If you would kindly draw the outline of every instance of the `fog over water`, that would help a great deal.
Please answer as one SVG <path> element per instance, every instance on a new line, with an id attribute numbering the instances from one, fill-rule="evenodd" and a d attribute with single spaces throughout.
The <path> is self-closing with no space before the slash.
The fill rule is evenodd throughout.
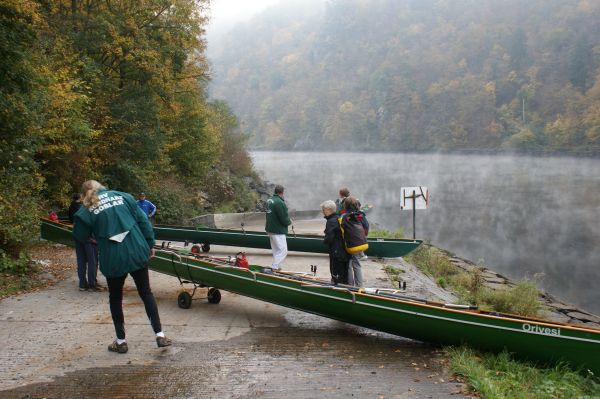
<path id="1" fill-rule="evenodd" d="M 288 205 L 298 210 L 318 209 L 323 200 L 336 198 L 339 187 L 345 186 L 364 203 L 369 203 L 374 206 L 368 215 L 370 222 L 391 230 L 403 227 L 406 236 L 412 237 L 412 212 L 400 210 L 400 187 L 427 186 L 430 194 L 429 210 L 417 211 L 416 224 L 417 237 L 515 279 L 543 274 L 538 285 L 559 298 L 600 315 L 600 160 L 563 157 L 489 156 L 425 154 L 374 154 L 352 153 L 276 152 L 252 152 L 256 168 L 265 180 L 285 185 Z"/>

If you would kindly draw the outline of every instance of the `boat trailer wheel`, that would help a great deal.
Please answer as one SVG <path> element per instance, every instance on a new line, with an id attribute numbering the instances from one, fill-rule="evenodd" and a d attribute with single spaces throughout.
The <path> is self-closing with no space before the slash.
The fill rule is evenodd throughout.
<path id="1" fill-rule="evenodd" d="M 221 294 L 219 290 L 213 287 L 208 290 L 207 296 L 208 302 L 214 304 L 218 304 L 221 300 Z"/>
<path id="2" fill-rule="evenodd" d="M 184 291 L 179 294 L 177 299 L 178 305 L 180 308 L 185 309 L 189 309 L 191 306 L 192 300 L 192 296 L 186 291 Z"/>
<path id="3" fill-rule="evenodd" d="M 201 248 L 200 245 L 194 245 L 192 246 L 190 251 L 194 254 L 199 254 L 201 252 Z"/>
<path id="4" fill-rule="evenodd" d="M 202 252 L 208 253 L 210 250 L 210 244 L 206 243 L 205 243 L 201 245 Z"/>

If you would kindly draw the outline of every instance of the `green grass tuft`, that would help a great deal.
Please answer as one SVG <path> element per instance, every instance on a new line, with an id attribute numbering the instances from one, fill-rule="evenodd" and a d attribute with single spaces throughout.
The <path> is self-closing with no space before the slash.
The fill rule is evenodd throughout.
<path id="1" fill-rule="evenodd" d="M 492 289 L 486 286 L 482 268 L 476 268 L 473 272 L 468 272 L 454 265 L 443 252 L 430 245 L 423 245 L 406 257 L 406 260 L 414 264 L 423 272 L 432 277 L 440 287 L 450 289 L 458 296 L 460 301 L 474 305 L 482 309 L 531 317 L 536 317 L 543 308 L 539 298 L 539 292 L 534 283 L 528 280 L 520 281 L 513 289 L 507 286 L 506 289 Z"/>
<path id="2" fill-rule="evenodd" d="M 404 237 L 404 230 L 401 228 L 398 229 L 394 231 L 391 231 L 383 229 L 373 229 L 369 230 L 368 238 L 381 238 L 400 239 Z"/>
<path id="3" fill-rule="evenodd" d="M 467 347 L 451 347 L 447 349 L 450 360 L 450 367 L 455 374 L 465 377 L 471 389 L 478 392 L 482 398 L 496 398 L 500 399 L 525 398 L 547 399 L 594 398 L 600 397 L 600 380 L 592 375 L 573 371 L 563 364 L 552 368 L 536 368 L 533 364 L 513 360 L 509 353 L 505 352 L 494 354 L 481 353 Z"/>
<path id="4" fill-rule="evenodd" d="M 386 264 L 385 266 L 384 264 L 384 270 L 386 273 L 389 279 L 393 282 L 398 282 L 399 278 L 399 274 L 404 273 L 405 273 L 405 270 L 401 268 Z"/>

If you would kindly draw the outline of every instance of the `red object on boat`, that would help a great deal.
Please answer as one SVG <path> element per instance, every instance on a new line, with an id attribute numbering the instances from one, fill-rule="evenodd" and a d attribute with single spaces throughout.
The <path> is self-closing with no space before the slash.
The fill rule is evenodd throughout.
<path id="1" fill-rule="evenodd" d="M 244 252 L 240 252 L 236 255 L 236 259 L 235 264 L 237 267 L 248 268 L 249 268 L 249 264 L 246 256 Z"/>

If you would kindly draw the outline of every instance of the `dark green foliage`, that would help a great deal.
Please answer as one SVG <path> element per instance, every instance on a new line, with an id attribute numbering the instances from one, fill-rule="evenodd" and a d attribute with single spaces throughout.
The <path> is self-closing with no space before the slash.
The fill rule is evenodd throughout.
<path id="1" fill-rule="evenodd" d="M 32 51 L 36 46 L 37 37 L 32 23 L 36 16 L 34 11 L 4 1 L 0 5 L 0 183 L 0 252 L 2 269 L 13 269 L 11 259 L 15 259 L 14 264 L 20 270 L 23 246 L 36 234 L 36 220 L 39 210 L 39 192 L 42 180 L 40 173 L 39 163 L 34 159 L 44 140 L 34 133 L 40 128 L 42 116 L 39 111 L 45 108 L 47 92 L 44 88 L 44 75 L 38 70 L 41 60 Z"/>
<path id="2" fill-rule="evenodd" d="M 292 149 L 334 148 L 397 151 L 512 151 L 538 153 L 600 153 L 600 59 L 598 50 L 600 43 L 600 2 L 584 0 L 488 0 L 417 1 L 397 0 L 335 0 L 294 7 L 283 5 L 222 37 L 214 47 L 215 95 L 228 101 L 252 134 L 251 144 L 259 148 Z"/>

